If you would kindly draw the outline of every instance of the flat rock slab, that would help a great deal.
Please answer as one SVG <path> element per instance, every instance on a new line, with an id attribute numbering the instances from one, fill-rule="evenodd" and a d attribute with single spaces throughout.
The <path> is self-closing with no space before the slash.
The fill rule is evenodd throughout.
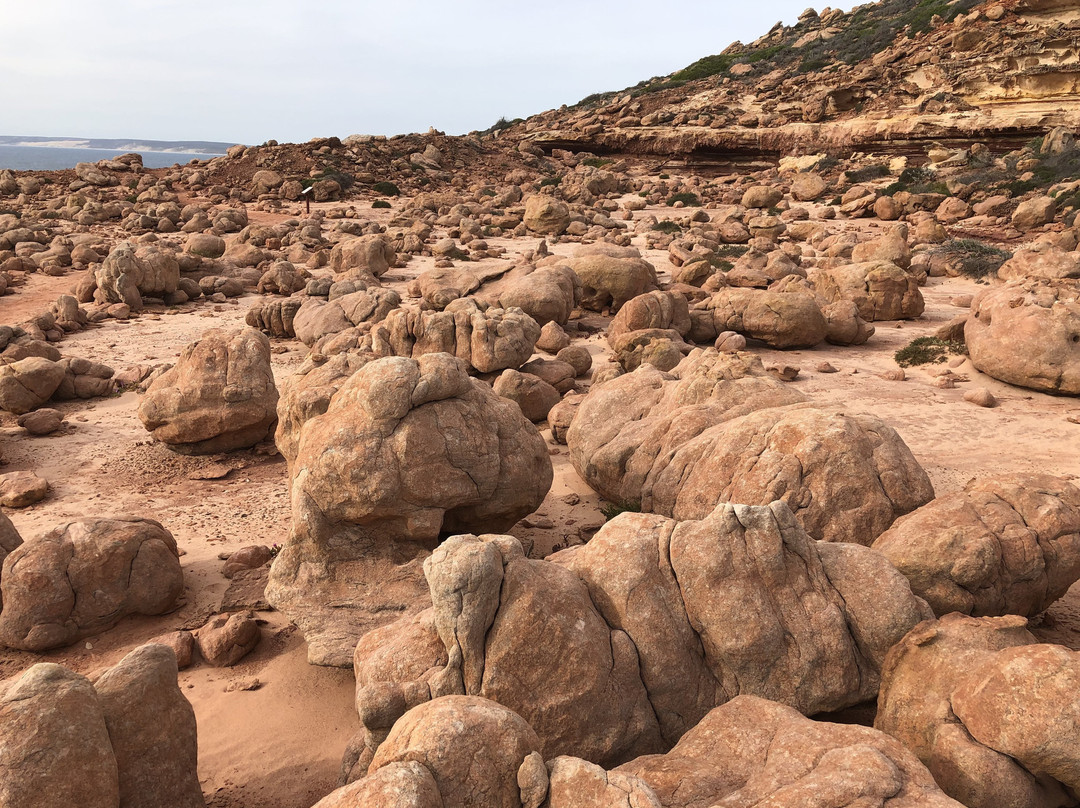
<path id="1" fill-rule="evenodd" d="M 229 612 L 249 610 L 260 611 L 268 611 L 272 609 L 265 596 L 265 591 L 268 581 L 269 567 L 264 566 L 258 568 L 239 571 L 232 578 L 230 584 L 223 596 L 220 611 Z"/>

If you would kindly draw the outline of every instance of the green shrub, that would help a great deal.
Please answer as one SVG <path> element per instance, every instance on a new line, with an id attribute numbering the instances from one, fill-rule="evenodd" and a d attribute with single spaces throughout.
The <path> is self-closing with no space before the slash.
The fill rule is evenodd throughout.
<path id="1" fill-rule="evenodd" d="M 966 347 L 960 342 L 942 340 L 935 337 L 920 337 L 913 340 L 906 346 L 895 353 L 894 358 L 898 365 L 903 368 L 944 362 L 950 354 L 961 355 L 966 354 Z"/>
<path id="2" fill-rule="evenodd" d="M 815 59 L 804 59 L 800 64 L 798 69 L 800 73 L 816 72 L 823 69 L 828 66 L 831 62 L 822 58 Z"/>
<path id="3" fill-rule="evenodd" d="M 375 200 L 372 204 L 372 209 L 388 209 L 392 207 L 388 201 L 384 200 Z"/>
<path id="4" fill-rule="evenodd" d="M 641 506 L 640 502 L 625 502 L 621 503 L 605 502 L 600 507 L 600 512 L 604 515 L 606 520 L 610 521 L 622 513 L 628 512 L 637 513 L 641 513 Z"/>
<path id="5" fill-rule="evenodd" d="M 955 262 L 963 275 L 973 278 L 983 278 L 996 273 L 1002 264 L 1013 256 L 1010 252 L 973 239 L 952 239 L 934 249 L 935 254 L 947 256 L 950 260 Z"/>
<path id="6" fill-rule="evenodd" d="M 679 233 L 683 229 L 676 223 L 669 220 L 658 221 L 651 229 L 657 231 L 669 234 Z"/>
<path id="7" fill-rule="evenodd" d="M 856 184 L 882 178 L 890 174 L 888 167 L 882 164 L 873 164 L 856 169 L 848 170 L 845 174 L 849 182 Z"/>
<path id="8" fill-rule="evenodd" d="M 700 207 L 701 203 L 697 195 L 691 192 L 683 192 L 672 195 L 667 201 L 667 206 L 672 206 L 681 201 L 686 207 Z"/>
<path id="9" fill-rule="evenodd" d="M 599 169 L 614 162 L 611 158 L 590 157 L 582 160 L 582 164 Z"/>
<path id="10" fill-rule="evenodd" d="M 547 177 L 540 180 L 539 185 L 541 187 L 558 186 L 561 182 L 561 177 L 557 176 L 553 176 L 551 177 Z"/>
<path id="11" fill-rule="evenodd" d="M 399 196 L 401 192 L 397 185 L 392 182 L 386 181 L 378 181 L 373 186 L 373 190 L 377 193 L 387 196 Z"/>
<path id="12" fill-rule="evenodd" d="M 728 244 L 720 247 L 715 253 L 719 256 L 728 257 L 740 257 L 750 250 L 748 245 Z"/>

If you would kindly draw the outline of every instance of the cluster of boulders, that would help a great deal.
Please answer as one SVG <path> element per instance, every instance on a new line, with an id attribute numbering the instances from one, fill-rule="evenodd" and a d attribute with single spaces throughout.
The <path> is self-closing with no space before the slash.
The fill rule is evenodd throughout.
<path id="1" fill-rule="evenodd" d="M 0 700 L 0 803 L 23 808 L 44 808 L 61 804 L 103 808 L 142 806 L 149 808 L 202 808 L 205 804 L 197 772 L 197 733 L 195 712 L 177 685 L 177 661 L 171 649 L 152 643 L 137 648 L 94 680 L 54 663 L 37 663 L 7 687 Z"/>
<path id="2" fill-rule="evenodd" d="M 880 805 L 889 808 L 957 808 L 960 804 L 943 794 L 925 767 L 905 746 L 885 733 L 867 727 L 811 721 L 785 705 L 753 696 L 740 696 L 712 710 L 666 754 L 645 755 L 611 770 L 573 755 L 546 756 L 541 739 L 521 716 L 501 705 L 475 696 L 447 695 L 412 708 L 395 725 L 368 766 L 367 776 L 326 796 L 314 808 L 372 808 L 390 804 L 420 808 L 444 806 L 512 806 L 516 808 L 688 808 L 701 805 L 782 805 L 797 808 L 825 805 Z"/>
<path id="3" fill-rule="evenodd" d="M 509 536 L 457 536 L 442 544 L 424 564 L 433 608 L 371 632 L 356 647 L 357 708 L 365 728 L 347 754 L 346 768 L 364 771 L 393 723 L 404 710 L 430 698 L 452 694 L 483 696 L 512 708 L 533 725 L 546 757 L 569 753 L 608 766 L 667 749 L 711 709 L 739 695 L 758 695 L 778 700 L 811 714 L 855 704 L 876 696 L 879 668 L 889 648 L 930 612 L 882 555 L 861 546 L 815 542 L 801 529 L 788 506 L 778 502 L 764 507 L 722 505 L 699 522 L 625 513 L 608 524 L 587 544 L 536 562 L 525 557 L 518 541 Z M 862 586 L 869 577 L 877 582 L 872 594 Z"/>

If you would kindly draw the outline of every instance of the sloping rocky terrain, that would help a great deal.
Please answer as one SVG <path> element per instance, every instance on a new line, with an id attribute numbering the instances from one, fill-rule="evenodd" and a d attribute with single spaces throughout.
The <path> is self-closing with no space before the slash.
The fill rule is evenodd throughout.
<path id="1" fill-rule="evenodd" d="M 232 148 L 225 157 L 150 171 L 135 154 L 59 172 L 0 172 L 0 806 L 283 808 L 663 806 L 1074 806 L 1080 804 L 1080 673 L 1080 153 L 1076 93 L 1080 3 L 1061 0 L 883 2 L 844 12 L 822 9 L 665 77 L 471 135 L 355 136 Z"/>

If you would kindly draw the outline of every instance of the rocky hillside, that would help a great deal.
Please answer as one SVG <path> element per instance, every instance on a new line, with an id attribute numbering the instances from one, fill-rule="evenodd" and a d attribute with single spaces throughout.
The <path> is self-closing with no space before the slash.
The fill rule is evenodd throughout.
<path id="1" fill-rule="evenodd" d="M 953 0 L 882 0 L 850 11 L 807 9 L 793 27 L 780 24 L 749 45 L 736 42 L 718 55 L 705 57 L 669 76 L 650 79 L 624 91 L 590 96 L 575 106 L 543 113 L 504 129 L 502 137 L 526 138 L 545 149 L 678 156 L 695 163 L 737 161 L 788 153 L 853 150 L 925 154 L 926 142 L 980 139 L 996 151 L 1007 151 L 1055 126 L 1075 127 L 1080 121 L 1077 86 L 1080 81 L 1080 3 L 1075 0 Z"/>

